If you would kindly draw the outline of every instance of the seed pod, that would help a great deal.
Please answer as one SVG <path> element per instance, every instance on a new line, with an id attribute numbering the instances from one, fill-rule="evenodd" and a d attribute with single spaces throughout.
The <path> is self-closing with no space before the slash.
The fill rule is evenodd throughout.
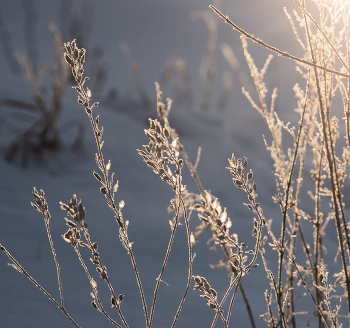
<path id="1" fill-rule="evenodd" d="M 116 193 L 118 190 L 119 185 L 119 181 L 116 181 L 118 182 L 114 185 L 113 189 L 113 193 Z"/>
<path id="2" fill-rule="evenodd" d="M 65 52 L 65 56 L 64 56 L 67 63 L 71 66 L 75 65 L 74 64 L 73 61 L 70 56 L 66 53 Z"/>
<path id="3" fill-rule="evenodd" d="M 110 159 L 106 165 L 106 170 L 109 171 L 111 166 L 111 164 Z"/>
<path id="4" fill-rule="evenodd" d="M 116 301 L 115 297 L 111 296 L 111 303 L 112 307 L 115 307 L 116 305 Z"/>
<path id="5" fill-rule="evenodd" d="M 247 180 L 251 180 L 253 176 L 253 172 L 251 170 L 247 175 Z"/>
<path id="6" fill-rule="evenodd" d="M 155 127 L 156 132 L 159 134 L 161 134 L 161 128 L 159 123 L 158 121 Z"/>
<path id="7" fill-rule="evenodd" d="M 248 162 L 247 158 L 245 158 L 243 164 L 243 168 L 245 168 L 248 164 Z"/>
<path id="8" fill-rule="evenodd" d="M 75 47 L 74 52 L 73 50 L 73 55 L 74 59 L 78 59 L 79 53 L 78 48 Z"/>
<path id="9" fill-rule="evenodd" d="M 168 139 L 170 135 L 168 130 L 165 126 L 163 132 L 165 138 Z"/>
<path id="10" fill-rule="evenodd" d="M 236 187 L 241 188 L 242 188 L 243 183 L 239 180 L 237 179 L 233 179 L 233 181 L 236 186 Z"/>
<path id="11" fill-rule="evenodd" d="M 101 182 L 102 182 L 102 178 L 101 177 L 98 173 L 94 171 L 93 174 L 98 181 Z"/>
<path id="12" fill-rule="evenodd" d="M 72 221 L 66 218 L 64 218 L 66 221 L 66 223 L 69 227 L 74 228 L 78 228 L 76 224 Z"/>

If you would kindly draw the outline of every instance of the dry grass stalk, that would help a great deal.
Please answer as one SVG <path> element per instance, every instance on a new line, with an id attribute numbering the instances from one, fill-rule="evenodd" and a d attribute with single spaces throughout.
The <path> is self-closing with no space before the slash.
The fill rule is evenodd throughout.
<path id="1" fill-rule="evenodd" d="M 319 17 L 316 21 L 307 10 L 306 1 L 295 1 L 301 11 L 301 15 L 294 11 L 295 19 L 304 31 L 303 38 L 290 15 L 286 12 L 297 39 L 306 53 L 304 58 L 297 58 L 271 46 L 243 30 L 213 6 L 210 7 L 232 27 L 241 33 L 244 52 L 258 93 L 260 104 L 256 103 L 245 89 L 242 90 L 252 105 L 264 118 L 271 132 L 272 143 L 265 142 L 274 162 L 277 194 L 274 198 L 281 208 L 282 222 L 280 237 L 275 237 L 271 229 L 271 222 L 267 225 L 269 235 L 278 254 L 277 281 L 267 265 L 265 258 L 265 244 L 268 240 L 267 236 L 263 238 L 261 253 L 267 274 L 271 282 L 271 290 L 266 295 L 268 311 L 263 317 L 270 326 L 296 327 L 295 303 L 299 284 L 305 287 L 315 305 L 318 317 L 318 326 L 336 327 L 340 326 L 340 307 L 332 302 L 335 291 L 334 287 L 340 284 L 344 287 L 344 293 L 336 296 L 347 299 L 347 319 L 350 313 L 350 283 L 348 269 L 350 247 L 343 192 L 344 183 L 346 176 L 346 168 L 349 162 L 349 111 L 350 107 L 349 58 L 349 25 L 350 11 L 348 3 L 344 4 L 340 1 L 334 1 L 329 5 L 324 1 L 308 1 L 308 5 L 313 2 L 319 10 Z M 247 38 L 281 55 L 297 61 L 302 66 L 297 68 L 306 82 L 305 92 L 297 84 L 294 89 L 296 96 L 299 100 L 296 112 L 301 116 L 297 133 L 280 119 L 274 110 L 274 101 L 277 95 L 277 90 L 273 90 L 271 105 L 269 109 L 266 100 L 267 90 L 264 81 L 264 74 L 271 58 L 268 59 L 263 69 L 259 71 L 248 51 Z M 337 280 L 329 284 L 327 268 L 324 264 L 325 230 L 330 220 L 334 221 L 339 243 L 338 255 L 341 261 L 341 271 L 334 273 Z M 314 167 L 310 172 L 315 185 L 315 191 L 308 191 L 314 204 L 314 214 L 310 214 L 300 208 L 300 201 L 303 178 L 306 173 L 305 165 L 308 148 L 312 150 Z M 338 90 L 344 105 L 345 137 L 347 144 L 339 154 L 336 143 L 340 135 L 339 119 L 331 113 L 332 101 Z M 296 263 L 297 236 L 299 238 L 307 260 L 307 268 Z M 313 251 L 309 245 L 310 240 L 305 235 L 301 217 L 312 225 L 314 231 L 313 238 Z M 284 133 L 289 134 L 294 141 L 294 147 L 286 152 L 281 140 Z M 332 202 L 328 214 L 321 204 L 323 200 Z M 273 300 L 276 301 L 278 316 L 273 313 Z M 298 164 L 299 168 L 296 179 L 294 173 Z M 343 81 L 347 77 L 347 85 Z M 341 47 L 346 51 L 341 53 Z"/>

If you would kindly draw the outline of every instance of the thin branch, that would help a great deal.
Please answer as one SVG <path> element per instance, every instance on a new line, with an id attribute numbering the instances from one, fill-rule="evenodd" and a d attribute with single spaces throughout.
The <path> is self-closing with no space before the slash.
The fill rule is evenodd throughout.
<path id="1" fill-rule="evenodd" d="M 327 156 L 329 171 L 331 182 L 334 210 L 335 219 L 336 223 L 338 240 L 340 248 L 343 267 L 345 278 L 347 295 L 348 313 L 350 313 L 350 282 L 347 270 L 347 264 L 343 242 L 342 232 L 340 219 L 340 215 L 338 205 L 338 198 L 336 193 L 337 179 L 338 179 L 335 175 L 333 164 L 336 165 L 336 161 L 332 161 L 331 151 L 335 151 L 334 150 L 331 133 L 327 129 L 325 117 L 323 101 L 321 95 L 321 90 L 318 73 L 316 67 L 314 66 L 315 77 L 316 81 L 318 100 L 319 100 L 320 114 L 322 122 L 323 132 L 323 139 L 324 139 Z M 315 54 L 311 42 L 310 30 L 305 16 L 305 21 L 307 34 L 313 62 L 316 63 Z M 331 145 L 329 145 L 328 140 L 329 136 Z"/>
<path id="2" fill-rule="evenodd" d="M 84 66 L 86 49 L 79 49 L 76 45 L 75 39 L 71 43 L 69 42 L 64 44 L 66 52 L 65 53 L 65 59 L 71 68 L 73 76 L 77 84 L 74 88 L 76 89 L 79 95 L 78 98 L 78 102 L 84 107 L 86 112 L 89 117 L 95 138 L 97 147 L 96 162 L 104 177 L 104 181 L 99 179 L 102 185 L 100 191 L 105 195 L 108 206 L 113 210 L 117 222 L 120 228 L 120 232 L 125 240 L 124 245 L 130 257 L 136 278 L 140 293 L 146 323 L 146 327 L 149 327 L 149 321 L 146 301 L 140 276 L 137 267 L 135 258 L 132 249 L 132 244 L 129 240 L 124 222 L 120 211 L 116 205 L 114 199 L 114 195 L 116 191 L 113 185 L 113 175 L 109 179 L 109 173 L 110 161 L 107 169 L 102 151 L 103 143 L 102 139 L 103 129 L 98 129 L 98 117 L 94 119 L 91 110 L 99 104 L 95 102 L 91 107 L 90 104 L 91 92 L 88 88 L 84 89 L 84 83 L 90 79 L 83 76 L 84 72 Z"/>
<path id="3" fill-rule="evenodd" d="M 29 274 L 20 264 L 7 250 L 4 246 L 0 244 L 0 248 L 8 257 L 13 263 L 13 267 L 18 271 L 23 274 L 38 288 L 59 308 L 75 326 L 75 327 L 80 328 L 80 327 L 73 319 L 69 314 L 65 308 L 65 307 L 60 305 L 40 284 L 31 276 Z"/>
<path id="4" fill-rule="evenodd" d="M 183 305 L 187 295 L 188 291 L 189 290 L 192 278 L 192 272 L 194 256 L 193 257 L 192 248 L 191 235 L 189 223 L 189 219 L 185 206 L 182 196 L 181 198 L 181 206 L 183 207 L 185 222 L 187 235 L 188 249 L 188 259 L 189 263 L 188 272 L 188 276 L 187 283 L 184 294 L 181 300 L 178 308 L 173 321 L 171 328 L 174 328 Z"/>
<path id="5" fill-rule="evenodd" d="M 52 253 L 55 263 L 56 267 L 57 277 L 60 295 L 61 303 L 61 307 L 64 307 L 64 302 L 62 286 L 61 279 L 60 268 L 53 242 L 52 237 L 50 230 L 50 225 L 49 227 L 51 217 L 46 200 L 44 195 L 45 195 L 43 190 L 41 190 L 41 196 L 37 191 L 35 187 L 33 193 L 33 194 L 36 200 L 36 204 L 32 203 L 32 206 L 35 208 L 43 215 L 47 232 L 47 234 Z"/>
<path id="6" fill-rule="evenodd" d="M 307 15 L 317 28 L 332 48 L 335 53 L 341 62 L 348 72 L 350 72 L 350 70 L 344 60 L 336 49 L 332 42 L 329 39 L 322 29 L 320 27 L 316 21 L 308 11 L 296 0 L 293 1 L 298 4 L 298 5 L 305 15 Z"/>
<path id="7" fill-rule="evenodd" d="M 323 66 L 320 66 L 316 64 L 292 55 L 286 52 L 280 50 L 274 47 L 269 45 L 258 38 L 242 29 L 235 24 L 230 20 L 228 16 L 226 16 L 216 8 L 212 5 L 208 6 L 215 11 L 221 18 L 225 20 L 225 22 L 232 26 L 235 29 L 248 38 L 257 43 L 277 53 L 278 55 L 283 56 L 302 63 L 313 67 L 318 68 L 331 73 L 345 77 L 350 78 L 350 75 L 333 70 Z"/>
<path id="8" fill-rule="evenodd" d="M 151 327 L 153 319 L 156 301 L 157 300 L 157 296 L 160 283 L 162 281 L 162 277 L 166 267 L 170 253 L 172 245 L 174 240 L 175 234 L 178 224 L 180 217 L 180 206 L 177 206 L 175 217 L 175 219 L 171 230 L 172 230 L 165 257 L 164 258 L 161 270 L 159 275 L 156 280 L 157 280 L 156 286 L 155 287 L 153 300 L 150 314 L 149 319 L 149 326 Z"/>

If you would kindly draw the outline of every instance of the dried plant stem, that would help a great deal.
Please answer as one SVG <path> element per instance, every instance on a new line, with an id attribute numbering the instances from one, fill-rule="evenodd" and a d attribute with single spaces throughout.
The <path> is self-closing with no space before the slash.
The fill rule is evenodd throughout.
<path id="1" fill-rule="evenodd" d="M 73 247 L 75 251 L 78 256 L 80 262 L 83 267 L 86 274 L 92 286 L 94 297 L 98 305 L 97 309 L 100 312 L 113 324 L 119 328 L 123 327 L 120 325 L 109 316 L 106 312 L 99 297 L 97 287 L 95 286 L 96 282 L 94 282 L 94 280 L 91 276 L 87 267 L 81 255 L 78 244 Z"/>
<path id="2" fill-rule="evenodd" d="M 168 101 L 168 106 L 167 110 L 162 109 L 164 105 L 163 106 L 162 99 L 162 94 L 159 89 L 159 85 L 160 84 L 156 83 L 157 97 L 157 101 L 158 115 L 170 132 L 172 138 L 177 140 L 177 146 L 186 164 L 190 171 L 191 175 L 195 181 L 196 184 L 203 199 L 206 199 L 206 193 L 197 172 L 197 166 L 198 168 L 201 152 L 201 148 L 198 149 L 197 157 L 196 162 L 194 167 L 190 160 L 184 147 L 178 138 L 174 130 L 170 126 L 169 122 L 168 117 L 171 107 L 171 100 Z M 252 327 L 255 328 L 255 324 L 250 305 L 248 299 L 240 282 L 238 285 L 244 301 L 248 314 Z M 224 246 L 222 246 L 226 259 L 229 260 L 229 255 L 227 251 Z M 256 259 L 258 250 L 257 249 L 253 259 L 248 267 L 252 266 Z M 189 252 L 192 252 L 190 243 L 189 241 Z M 188 271 L 192 270 L 192 266 L 190 266 Z M 232 275 L 235 271 L 232 267 Z M 188 231 L 188 238 L 190 237 L 189 230 Z M 211 207 L 210 203 L 206 204 Z M 261 236 L 259 235 L 259 241 Z M 187 287 L 185 294 L 187 293 Z M 190 259 L 192 257 L 190 254 Z M 184 211 L 185 214 L 185 208 Z"/>
<path id="3" fill-rule="evenodd" d="M 35 197 L 39 197 L 42 205 L 38 208 L 42 214 L 44 218 L 47 234 L 53 257 L 55 262 L 57 275 L 59 289 L 61 302 L 61 307 L 64 307 L 64 302 L 62 286 L 61 279 L 60 268 L 56 253 L 52 239 L 52 236 L 50 230 L 50 225 L 49 227 L 51 217 L 46 200 L 44 196 L 44 192 L 42 190 L 41 193 L 42 193 L 41 198 L 40 196 L 36 189 L 34 187 L 34 191 L 33 193 Z"/>
<path id="4" fill-rule="evenodd" d="M 297 140 L 295 146 L 293 161 L 289 177 L 288 185 L 286 194 L 285 199 L 284 218 L 287 214 L 288 206 L 289 190 L 292 183 L 293 172 L 298 154 L 299 147 L 301 143 L 302 132 L 304 125 L 304 121 L 305 113 L 307 105 L 307 100 L 309 92 L 309 84 L 307 84 L 305 95 L 303 110 L 300 120 L 299 124 L 299 128 Z M 294 257 L 296 249 L 296 240 L 297 232 L 300 226 L 300 223 L 296 214 L 293 226 L 293 233 L 294 239 L 293 237 L 291 241 L 290 252 L 290 256 Z M 288 280 L 289 280 L 290 300 L 291 312 L 295 313 L 294 304 L 293 280 L 293 270 L 290 264 L 287 270 L 289 275 Z M 295 319 L 293 314 L 291 319 L 292 323 L 292 326 L 295 327 Z M 299 178 L 302 178 L 302 168 L 299 173 Z M 299 193 L 301 186 L 300 188 L 301 183 L 298 183 Z M 302 156 L 304 159 L 305 152 Z M 301 179 L 297 180 L 301 182 Z"/>
<path id="5" fill-rule="evenodd" d="M 201 148 L 198 149 L 198 153 L 196 162 L 195 166 L 193 166 L 183 146 L 180 142 L 178 142 L 179 145 L 179 149 L 191 173 L 191 175 L 194 179 L 201 194 L 204 198 L 205 200 L 205 192 L 199 177 L 197 173 L 197 167 L 198 167 L 201 150 Z M 248 298 L 247 297 L 242 284 L 240 280 L 238 285 L 245 304 L 248 314 L 252 328 L 256 328 L 255 323 L 249 302 Z M 226 259 L 229 260 L 229 255 L 226 250 L 225 252 L 225 247 L 221 247 L 223 248 Z M 257 257 L 257 253 L 256 252 L 254 262 L 256 258 Z M 234 272 L 233 267 L 232 269 L 232 275 Z"/>
<path id="6" fill-rule="evenodd" d="M 20 264 L 7 250 L 5 247 L 0 244 L 0 248 L 8 257 L 12 262 L 15 269 L 26 276 L 34 285 L 38 288 L 56 305 L 77 328 L 81 328 L 80 327 L 73 319 L 69 314 L 64 306 L 58 303 L 41 285 L 31 276 L 29 274 Z"/>
<path id="7" fill-rule="evenodd" d="M 318 73 L 316 68 L 314 65 L 314 70 L 318 96 L 319 100 L 320 114 L 322 123 L 323 131 L 323 138 L 325 145 L 327 156 L 327 160 L 330 174 L 332 194 L 333 196 L 334 212 L 337 230 L 337 233 L 342 261 L 345 278 L 346 288 L 346 292 L 348 308 L 348 312 L 350 315 L 350 282 L 347 270 L 347 266 L 346 255 L 343 241 L 341 224 L 340 219 L 340 215 L 337 201 L 342 201 L 338 197 L 336 188 L 340 193 L 338 179 L 335 172 L 336 168 L 336 162 L 334 158 L 334 147 L 332 136 L 330 132 L 330 126 L 327 130 L 327 125 L 325 115 L 325 111 L 321 94 L 321 91 Z M 316 60 L 314 50 L 312 45 L 308 22 L 304 13 L 306 28 L 312 60 L 315 64 Z M 345 230 L 347 227 L 346 220 L 343 226 Z M 328 118 L 328 123 L 330 123 L 330 118 Z M 339 206 L 343 207 L 342 206 L 341 202 L 340 202 Z M 348 233 L 347 235 L 347 240 L 349 240 Z M 348 242 L 348 251 L 350 248 Z M 345 218 L 343 215 L 343 221 Z M 332 158 L 331 152 L 333 156 Z"/>
<path id="8" fill-rule="evenodd" d="M 298 266 L 293 259 L 289 257 L 287 253 L 284 253 L 293 264 L 297 272 L 298 272 L 299 278 L 302 283 L 302 284 L 307 291 L 309 295 L 313 301 L 321 317 L 322 317 L 327 328 L 330 328 L 328 321 L 321 306 L 318 304 L 313 295 L 307 284 L 304 279 L 298 267 Z"/>
<path id="9" fill-rule="evenodd" d="M 240 271 L 236 276 L 232 275 L 231 276 L 231 280 L 230 284 L 223 297 L 223 298 L 218 307 L 214 318 L 212 323 L 211 328 L 214 328 L 216 324 L 217 319 L 219 315 L 221 316 L 226 328 L 228 325 L 226 319 L 223 318 L 221 312 L 221 308 L 225 302 L 228 297 L 229 294 L 234 286 L 237 284 L 236 288 L 234 293 L 233 300 L 237 290 L 237 286 L 241 283 L 240 282 L 242 275 L 242 271 Z"/>
<path id="10" fill-rule="evenodd" d="M 303 12 L 304 15 L 308 16 L 308 17 L 313 23 L 317 28 L 319 31 L 323 36 L 328 43 L 332 48 L 334 52 L 337 56 L 341 62 L 348 72 L 350 72 L 350 70 L 349 68 L 342 57 L 337 50 L 334 45 L 329 39 L 325 33 L 320 27 L 316 21 L 312 16 L 299 1 L 295 0 L 294 1 L 300 8 Z"/>
<path id="11" fill-rule="evenodd" d="M 162 267 L 159 275 L 156 280 L 157 280 L 154 292 L 154 295 L 150 314 L 149 319 L 149 326 L 151 327 L 153 319 L 156 301 L 157 301 L 157 296 L 159 287 L 162 280 L 162 277 L 166 267 L 175 235 L 176 230 L 178 226 L 178 224 L 180 217 L 180 210 L 179 201 L 177 198 L 177 206 L 175 215 L 175 219 L 173 220 L 173 224 L 171 228 L 171 234 L 167 249 L 166 254 L 164 258 Z"/>
<path id="12" fill-rule="evenodd" d="M 311 62 L 289 54 L 289 53 L 282 51 L 274 47 L 269 45 L 258 38 L 257 39 L 254 35 L 250 34 L 241 28 L 239 27 L 230 20 L 228 16 L 226 16 L 220 11 L 212 5 L 208 6 L 215 11 L 221 18 L 225 20 L 225 22 L 232 26 L 235 29 L 248 38 L 257 43 L 277 53 L 278 55 L 283 56 L 304 64 L 315 67 L 334 74 L 345 77 L 350 78 L 350 75 L 333 70 L 323 66 L 321 66 Z"/>
<path id="13" fill-rule="evenodd" d="M 236 287 L 232 296 L 231 299 L 227 316 L 226 321 L 226 325 L 229 326 L 229 323 L 231 315 L 233 305 L 237 292 L 239 286 L 240 286 L 242 276 L 240 273 L 238 276 L 238 280 L 236 286 Z"/>
<path id="14" fill-rule="evenodd" d="M 316 226 L 315 251 L 314 271 L 315 281 L 316 285 L 319 285 L 321 281 L 319 277 L 318 263 L 321 263 L 322 259 L 322 245 L 321 212 L 321 205 L 320 194 L 321 182 L 320 178 L 316 179 L 316 204 L 315 202 L 316 210 Z M 316 296 L 317 304 L 321 304 L 322 310 L 324 306 L 323 302 L 323 296 L 321 292 L 316 288 Z M 320 157 L 318 168 L 318 176 L 321 177 L 321 173 L 323 157 L 323 152 L 322 150 Z M 321 327 L 322 318 L 320 314 L 318 315 L 319 321 L 319 327 Z M 322 149 L 323 150 L 323 146 Z"/>
<path id="15" fill-rule="evenodd" d="M 302 131 L 304 124 L 304 119 L 307 103 L 307 99 L 309 91 L 309 84 L 307 87 L 305 94 L 304 106 L 299 125 L 299 129 L 294 151 L 293 159 L 291 167 L 287 184 L 287 188 L 285 194 L 283 208 L 282 207 L 283 212 L 281 244 L 281 249 L 284 250 L 285 237 L 286 227 L 286 221 L 288 208 L 290 207 L 289 200 L 290 189 L 292 185 L 294 169 L 298 155 L 300 140 L 302 135 Z M 279 262 L 278 288 L 279 293 L 278 298 L 279 305 L 281 306 L 281 303 L 283 291 L 282 281 L 283 259 L 283 252 L 281 252 Z M 293 273 L 291 272 L 289 277 L 290 281 L 290 288 L 293 284 Z M 291 249 L 294 256 L 295 250 L 295 237 Z M 291 298 L 292 305 L 294 303 L 293 298 Z"/>
<path id="16" fill-rule="evenodd" d="M 86 240 L 90 249 L 93 250 L 94 248 L 93 244 L 91 240 L 90 235 L 85 225 L 80 223 L 81 228 L 83 231 Z M 118 299 L 116 295 L 113 287 L 109 279 L 107 274 L 106 274 L 104 279 L 111 293 L 112 297 L 112 299 L 116 300 Z M 125 328 L 129 327 L 123 314 L 120 308 L 120 303 L 116 302 L 115 306 L 121 319 L 122 320 L 125 327 Z M 116 322 L 111 320 L 106 314 L 103 309 L 102 304 L 100 304 L 99 299 L 98 297 L 97 299 L 99 303 L 97 303 L 101 306 L 102 312 L 103 314 L 107 316 L 109 320 L 113 323 Z M 99 257 L 98 261 L 99 263 L 99 267 L 102 268 L 104 267 Z M 78 246 L 75 246 L 74 248 L 79 256 L 80 255 Z M 96 291 L 97 293 L 97 289 L 96 287 Z M 119 326 L 121 325 L 116 324 Z"/>
<path id="17" fill-rule="evenodd" d="M 89 117 L 95 138 L 97 147 L 96 162 L 103 175 L 104 181 L 98 176 L 94 174 L 97 179 L 101 182 L 102 186 L 100 190 L 105 195 L 108 206 L 113 210 L 117 222 L 120 228 L 120 236 L 124 240 L 123 244 L 127 251 L 130 257 L 136 278 L 140 293 L 146 323 L 146 327 L 149 327 L 149 320 L 146 301 L 141 281 L 132 249 L 132 244 L 129 240 L 124 221 L 122 217 L 121 210 L 115 205 L 114 196 L 118 185 L 113 185 L 113 175 L 109 178 L 110 161 L 107 168 L 102 151 L 103 143 L 102 139 L 103 129 L 98 129 L 98 124 L 99 118 L 94 119 L 91 110 L 99 104 L 95 102 L 91 107 L 90 105 L 91 91 L 87 88 L 85 91 L 84 84 L 90 78 L 86 77 L 83 77 L 84 70 L 83 65 L 85 61 L 85 49 L 78 49 L 74 40 L 70 43 L 65 44 L 65 58 L 67 62 L 71 67 L 72 73 L 77 85 L 75 88 L 79 94 L 78 101 L 85 109 L 86 112 Z"/>
<path id="18" fill-rule="evenodd" d="M 188 263 L 189 261 L 188 272 L 187 283 L 184 294 L 181 300 L 178 308 L 173 321 L 171 328 L 174 328 L 179 316 L 181 310 L 187 295 L 188 291 L 189 290 L 192 278 L 192 272 L 194 256 L 193 255 L 192 248 L 191 235 L 189 223 L 189 215 L 186 210 L 184 202 L 182 196 L 181 199 L 181 205 L 183 209 L 187 236 L 188 250 Z"/>
<path id="19" fill-rule="evenodd" d="M 197 173 L 197 169 L 199 161 L 200 150 L 198 150 L 198 154 L 195 166 L 193 166 L 182 144 L 179 141 L 179 149 L 191 173 L 191 174 L 195 181 L 200 192 L 204 199 L 206 198 L 204 189 L 202 185 L 199 177 Z M 255 324 L 249 301 L 244 291 L 244 289 L 241 283 L 241 279 L 239 279 L 239 281 L 238 285 L 244 301 L 252 327 L 255 328 Z M 225 252 L 225 248 L 223 245 L 222 249 L 223 248 L 225 255 L 226 259 L 229 260 L 229 255 L 226 250 Z M 254 263 L 257 257 L 257 251 L 254 256 L 254 258 L 251 262 L 251 266 Z M 232 274 L 234 274 L 234 271 L 232 267 Z M 260 236 L 262 235 L 259 235 L 259 242 L 260 240 Z M 258 246 L 258 242 L 256 245 Z M 234 302 L 234 297 L 233 300 Z"/>
<path id="20" fill-rule="evenodd" d="M 124 225 L 118 209 L 115 204 L 111 189 L 108 182 L 108 174 L 102 151 L 102 147 L 99 140 L 98 129 L 92 114 L 87 112 L 93 129 L 96 141 L 98 152 L 97 158 L 101 167 L 100 167 L 104 177 L 105 181 L 104 185 L 106 189 L 106 197 L 108 201 L 108 205 L 111 207 L 115 214 L 116 220 L 124 234 L 126 241 L 127 250 L 130 257 L 136 278 L 139 289 L 146 321 L 146 327 L 150 327 L 149 322 L 148 314 L 146 301 L 144 293 L 140 276 L 137 267 L 135 258 L 132 249 L 131 244 L 126 233 Z"/>

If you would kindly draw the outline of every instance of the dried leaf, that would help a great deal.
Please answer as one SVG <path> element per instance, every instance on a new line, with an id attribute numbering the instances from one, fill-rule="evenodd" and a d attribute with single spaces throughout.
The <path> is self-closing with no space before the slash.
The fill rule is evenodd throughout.
<path id="1" fill-rule="evenodd" d="M 102 182 L 102 178 L 101 177 L 98 173 L 94 171 L 93 174 L 98 181 L 101 182 Z"/>
<path id="2" fill-rule="evenodd" d="M 233 177 L 233 181 L 236 186 L 236 187 L 241 188 L 242 188 L 243 184 L 243 182 L 239 181 L 241 180 L 235 179 Z"/>

